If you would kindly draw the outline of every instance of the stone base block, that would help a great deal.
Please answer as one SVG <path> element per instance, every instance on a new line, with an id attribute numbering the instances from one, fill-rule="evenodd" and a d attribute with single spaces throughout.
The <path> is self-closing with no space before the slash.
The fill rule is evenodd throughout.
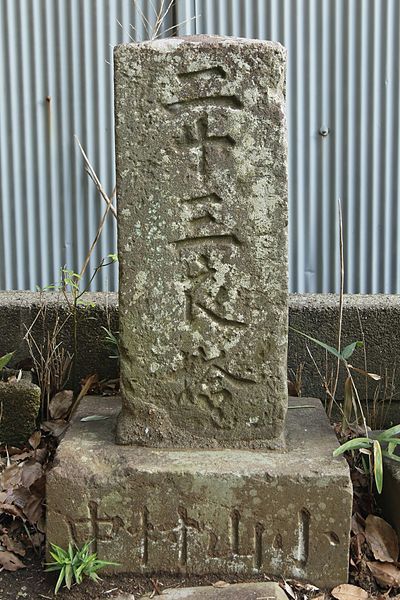
<path id="1" fill-rule="evenodd" d="M 79 544 L 91 539 L 100 558 L 120 563 L 111 570 L 144 573 L 161 572 L 191 574 L 236 574 L 248 579 L 259 573 L 306 580 L 320 587 L 330 587 L 347 581 L 349 536 L 352 499 L 352 488 L 345 459 L 332 459 L 332 452 L 337 442 L 318 399 L 291 399 L 287 420 L 287 451 L 211 450 L 175 450 L 118 446 L 114 444 L 114 427 L 120 405 L 116 399 L 93 397 L 84 400 L 70 429 L 58 448 L 55 465 L 49 474 L 47 486 L 47 540 L 63 547 L 71 540 Z M 88 415 L 104 416 L 102 420 L 80 421 Z"/>
<path id="2" fill-rule="evenodd" d="M 167 600 L 287 600 L 287 596 L 277 583 L 271 582 L 262 582 L 260 583 L 254 583 L 236 584 L 221 588 L 210 586 L 168 589 L 164 590 L 162 596 Z M 153 592 L 142 597 L 143 600 L 153 598 Z"/>

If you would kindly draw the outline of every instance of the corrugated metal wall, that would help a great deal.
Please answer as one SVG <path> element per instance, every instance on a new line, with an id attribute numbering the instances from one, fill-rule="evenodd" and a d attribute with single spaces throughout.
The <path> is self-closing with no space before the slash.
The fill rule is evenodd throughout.
<path id="1" fill-rule="evenodd" d="M 0 289 L 34 289 L 60 280 L 60 268 L 65 265 L 79 273 L 96 232 L 105 205 L 85 172 L 82 158 L 74 139 L 74 133 L 78 136 L 107 192 L 111 192 L 115 183 L 114 168 L 113 105 L 112 86 L 112 45 L 136 39 L 147 39 L 146 29 L 155 23 L 155 15 L 151 4 L 146 0 L 137 1 L 138 10 L 132 0 L 0 0 Z M 114 218 L 110 216 L 91 263 L 92 267 L 97 266 L 102 258 L 116 251 L 116 236 Z M 116 268 L 99 271 L 92 289 L 116 289 Z M 166 29 L 172 24 L 170 15 L 164 25 Z"/>
<path id="2" fill-rule="evenodd" d="M 342 200 L 345 232 L 346 284 L 347 292 L 398 292 L 400 287 L 400 216 L 399 201 L 400 159 L 400 46 L 400 2 L 396 0 L 177 0 L 166 26 L 187 21 L 179 27 L 181 33 L 216 33 L 278 40 L 288 48 L 288 95 L 290 198 L 290 286 L 292 291 L 338 291 L 338 198 Z M 113 186 L 112 75 L 110 44 L 147 37 L 132 0 L 0 0 L 0 288 L 30 288 L 53 281 L 63 263 L 78 269 L 95 234 L 103 207 L 85 172 L 72 136 L 77 132 L 108 192 Z M 115 249 L 115 232 L 111 218 L 92 264 Z M 113 289 L 116 285 L 116 273 L 101 273 L 96 287 Z M 155 20 L 151 0 L 140 1 L 146 19 Z"/>

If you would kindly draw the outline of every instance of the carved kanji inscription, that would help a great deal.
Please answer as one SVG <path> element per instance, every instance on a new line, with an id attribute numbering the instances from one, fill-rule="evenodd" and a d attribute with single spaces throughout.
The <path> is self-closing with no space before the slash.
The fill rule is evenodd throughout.
<path id="1" fill-rule="evenodd" d="M 311 513 L 304 507 L 298 511 L 297 518 L 298 523 L 295 535 L 298 541 L 297 547 L 293 548 L 287 542 L 279 531 L 273 531 L 262 521 L 255 520 L 251 522 L 248 517 L 244 518 L 238 508 L 233 508 L 227 516 L 225 536 L 210 523 L 191 517 L 191 511 L 181 504 L 176 505 L 176 514 L 171 516 L 167 525 L 154 519 L 151 511 L 144 505 L 134 522 L 128 523 L 119 516 L 100 515 L 98 503 L 90 501 L 87 508 L 88 516 L 67 519 L 70 541 L 80 546 L 90 535 L 94 552 L 100 552 L 103 558 L 109 558 L 107 548 L 118 547 L 119 540 L 127 532 L 131 536 L 132 544 L 139 547 L 140 568 L 152 570 L 157 565 L 160 552 L 168 552 L 174 557 L 171 566 L 179 570 L 190 569 L 193 555 L 197 560 L 232 560 L 233 564 L 250 563 L 254 569 L 261 572 L 268 562 L 270 554 L 278 552 L 281 557 L 303 569 L 307 567 L 309 556 Z M 329 534 L 337 540 L 335 545 L 339 545 L 339 537 L 333 532 Z"/>
<path id="2" fill-rule="evenodd" d="M 275 443 L 282 430 L 286 408 L 287 260 L 286 238 L 287 216 L 287 185 L 284 107 L 284 54 L 270 62 L 271 46 L 265 43 L 205 37 L 200 44 L 181 39 L 122 47 L 116 54 L 116 126 L 119 215 L 121 366 L 124 404 L 118 426 L 118 442 L 162 446 L 267 446 Z M 266 63 L 274 65 L 274 77 L 264 69 Z"/>

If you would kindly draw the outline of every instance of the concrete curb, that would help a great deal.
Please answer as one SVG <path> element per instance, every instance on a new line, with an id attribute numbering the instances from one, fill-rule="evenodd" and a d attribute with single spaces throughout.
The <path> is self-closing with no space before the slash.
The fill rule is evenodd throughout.
<path id="1" fill-rule="evenodd" d="M 13 292 L 0 292 L 0 357 L 10 351 L 16 351 L 11 367 L 29 356 L 28 348 L 24 339 L 26 328 L 31 326 L 42 307 L 43 315 L 36 320 L 33 330 L 34 337 L 39 348 L 43 348 L 47 330 L 53 329 L 57 319 L 62 323 L 66 321 L 59 339 L 70 353 L 74 353 L 74 317 L 65 299 L 59 293 L 45 292 L 11 291 Z M 77 388 L 81 379 L 91 373 L 97 373 L 100 378 L 110 377 L 114 379 L 118 374 L 118 361 L 110 358 L 111 350 L 106 341 L 106 334 L 102 327 L 110 328 L 113 332 L 118 331 L 118 318 L 117 293 L 86 293 L 82 303 L 77 307 L 76 316 L 76 360 L 70 384 Z"/>
<path id="2" fill-rule="evenodd" d="M 372 399 L 376 394 L 378 398 L 394 396 L 393 400 L 397 400 L 400 389 L 400 374 L 395 375 L 400 351 L 400 295 L 346 295 L 344 299 L 342 335 L 342 348 L 357 340 L 365 340 L 365 352 L 359 348 L 350 359 L 354 366 L 385 377 L 386 385 L 384 381 L 377 383 L 369 379 L 365 385 L 365 377 L 355 374 L 355 378 L 361 399 Z M 336 348 L 338 332 L 339 296 L 331 294 L 292 294 L 290 298 L 289 318 L 291 326 Z M 304 363 L 302 382 L 303 395 L 307 395 L 320 397 L 324 395 L 323 386 L 310 357 L 307 351 L 307 340 L 290 330 L 288 364 L 289 368 L 295 371 L 300 363 Z M 326 351 L 309 341 L 309 347 L 317 364 L 325 371 Z M 344 379 L 342 375 L 338 385 L 338 398 L 343 399 Z M 328 365 L 329 372 L 336 367 L 336 358 L 329 356 Z"/>
<path id="3" fill-rule="evenodd" d="M 361 396 L 372 398 L 376 392 L 380 398 L 393 392 L 397 401 L 396 390 L 400 390 L 400 372 L 396 377 L 396 368 L 400 351 L 400 295 L 346 295 L 344 302 L 343 331 L 343 345 L 364 338 L 366 343 L 367 366 L 369 371 L 383 375 L 388 374 L 389 383 L 386 387 L 369 380 L 367 391 L 362 376 L 357 377 Z M 102 327 L 109 327 L 113 332 L 118 331 L 118 297 L 116 293 L 86 293 L 83 299 L 84 303 L 77 308 L 77 358 L 73 385 L 78 385 L 81 378 L 96 371 L 100 377 L 116 377 L 118 368 L 117 361 L 109 358 L 110 350 L 105 341 L 105 334 Z M 23 339 L 27 327 L 34 321 L 41 304 L 46 303 L 46 320 L 50 327 L 59 314 L 60 319 L 66 318 L 70 312 L 66 301 L 53 292 L 40 293 L 24 291 L 15 292 L 0 292 L 0 355 L 16 349 L 14 364 L 29 354 Z M 335 294 L 291 294 L 289 300 L 289 322 L 293 327 L 334 346 L 337 339 L 339 299 Z M 288 367 L 294 372 L 304 362 L 302 378 L 302 392 L 304 396 L 324 397 L 324 391 L 321 381 L 307 351 L 305 339 L 291 330 L 289 337 Z M 66 349 L 73 350 L 73 319 L 70 317 L 61 337 Z M 326 353 L 316 345 L 308 343 L 317 363 L 325 371 Z M 34 328 L 39 346 L 43 344 L 44 335 L 43 320 L 39 319 Z M 357 367 L 364 368 L 364 353 L 359 348 L 352 358 L 352 364 Z M 342 397 L 344 378 L 339 381 L 338 398 Z M 334 368 L 335 358 L 329 360 L 329 367 Z"/>

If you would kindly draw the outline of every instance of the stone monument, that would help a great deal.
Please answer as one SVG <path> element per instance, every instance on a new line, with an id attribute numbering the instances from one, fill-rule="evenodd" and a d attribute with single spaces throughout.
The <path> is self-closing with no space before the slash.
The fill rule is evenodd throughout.
<path id="1" fill-rule="evenodd" d="M 347 580 L 348 544 L 352 494 L 345 462 L 331 459 L 336 441 L 318 400 L 293 401 L 286 422 L 287 280 L 287 158 L 285 112 L 285 51 L 278 43 L 211 36 L 194 36 L 118 46 L 115 52 L 115 100 L 120 280 L 120 335 L 122 411 L 115 402 L 87 399 L 60 448 L 48 482 L 48 539 L 60 545 L 94 539 L 93 547 L 102 558 L 119 562 L 122 571 L 252 575 L 262 573 L 307 579 L 318 585 L 333 585 Z M 80 422 L 79 417 L 95 412 L 106 417 L 102 421 Z M 116 422 L 116 443 L 111 425 Z"/>
<path id="2" fill-rule="evenodd" d="M 118 424 L 118 443 L 152 446 L 211 447 L 263 447 L 282 433 L 287 402 L 287 158 L 285 113 L 285 51 L 280 45 L 262 41 L 202 36 L 187 39 L 173 38 L 137 45 L 120 46 L 115 53 L 116 150 L 119 223 L 121 369 L 124 406 Z"/>

